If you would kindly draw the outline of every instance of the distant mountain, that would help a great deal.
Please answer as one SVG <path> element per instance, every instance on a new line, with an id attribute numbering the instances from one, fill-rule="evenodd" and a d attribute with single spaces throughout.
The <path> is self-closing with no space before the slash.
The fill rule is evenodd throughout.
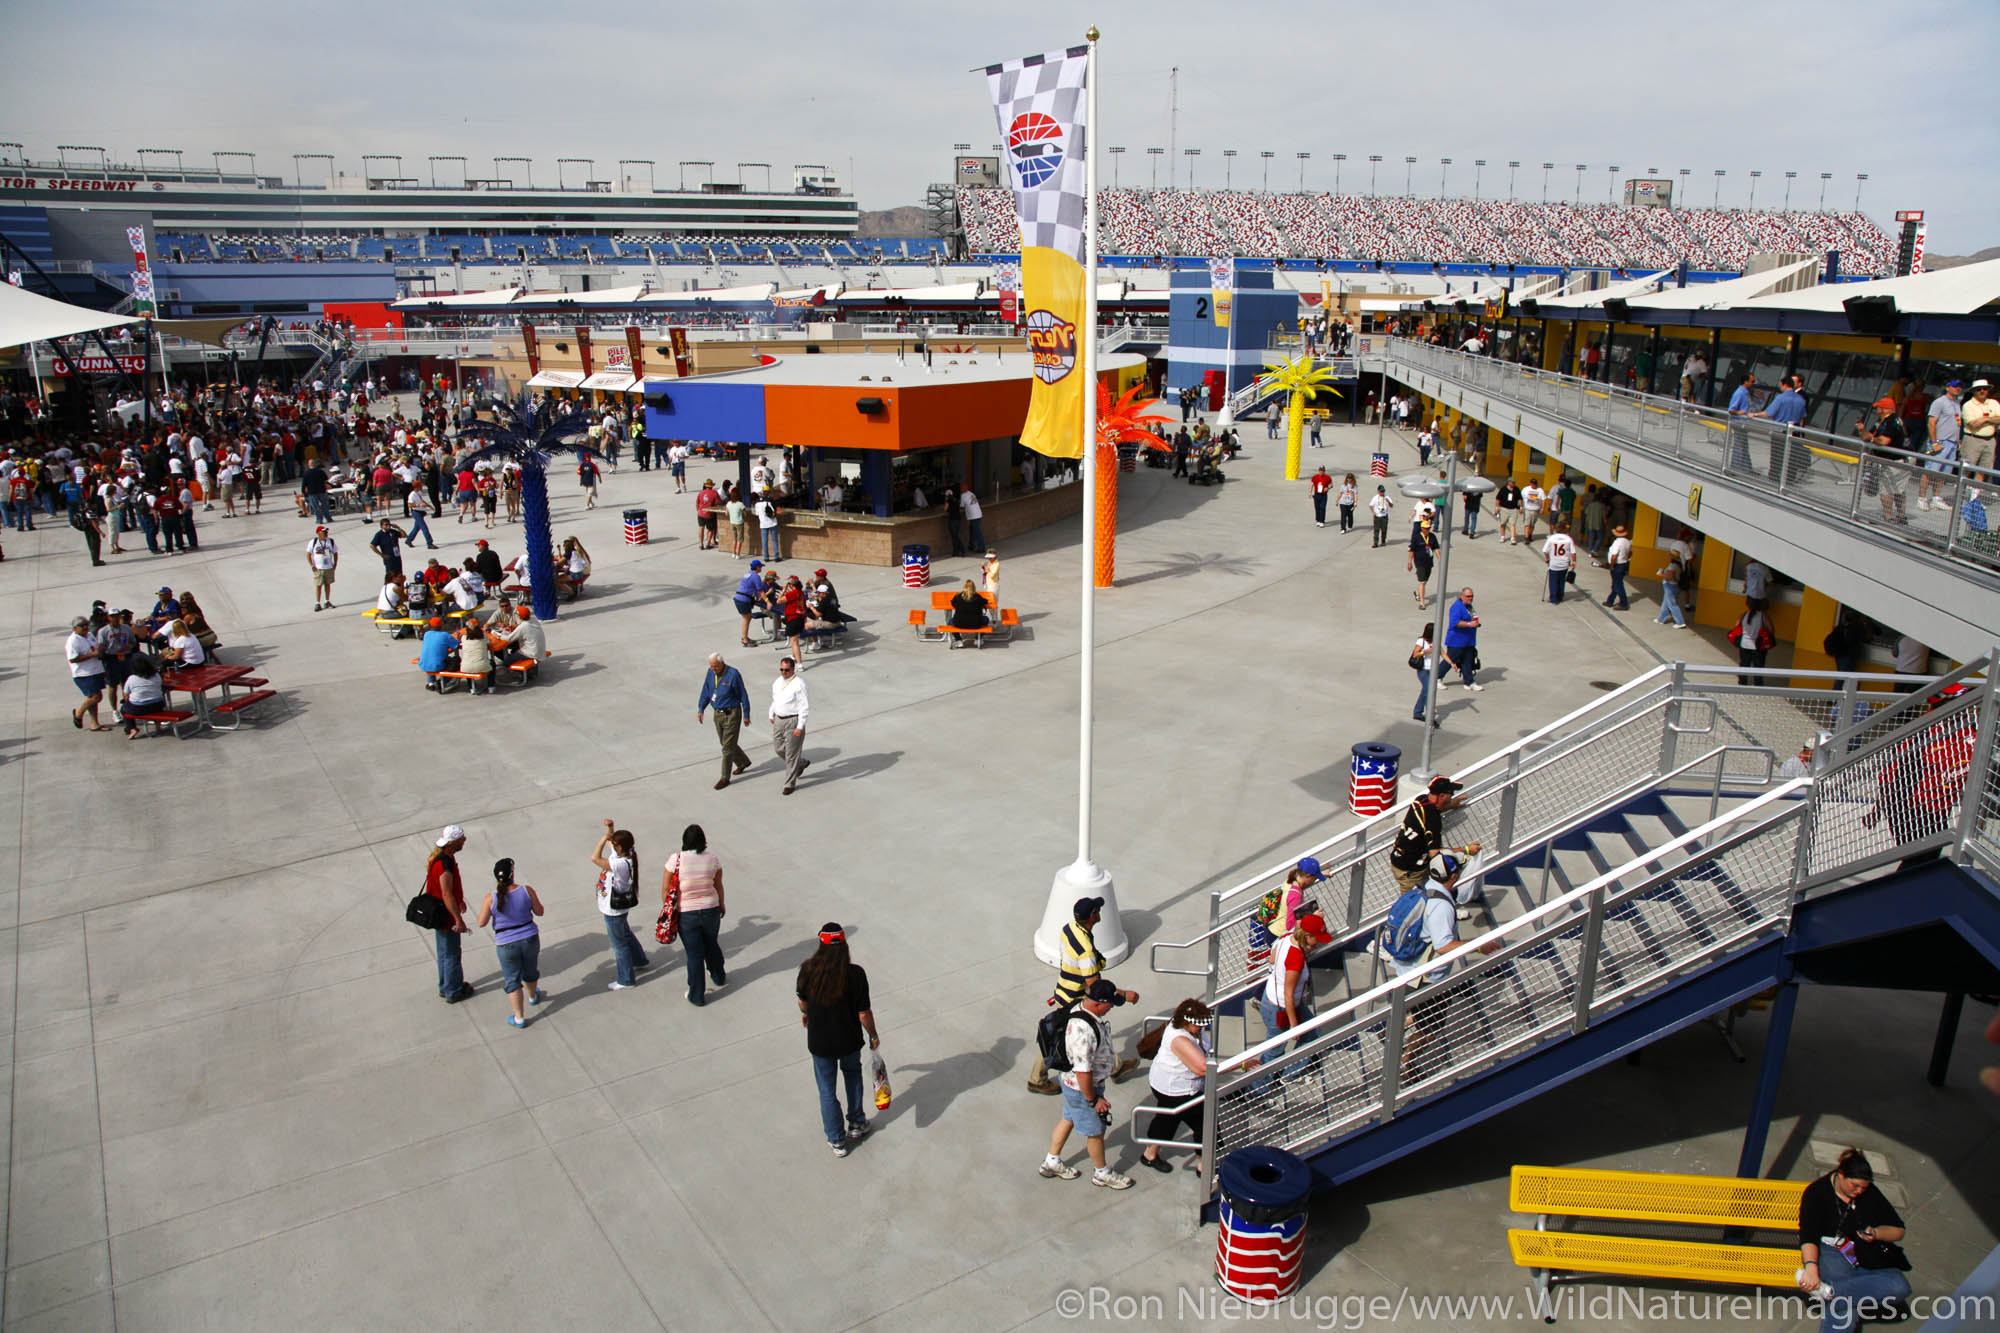
<path id="1" fill-rule="evenodd" d="M 1950 256 L 1927 252 L 1924 258 L 1925 269 L 1943 269 L 2000 258 L 2000 246 L 1986 248 L 1968 256 Z"/>
<path id="2" fill-rule="evenodd" d="M 878 211 L 862 210 L 859 215 L 858 236 L 871 238 L 917 238 L 928 234 L 925 210 L 916 206 L 904 206 Z"/>

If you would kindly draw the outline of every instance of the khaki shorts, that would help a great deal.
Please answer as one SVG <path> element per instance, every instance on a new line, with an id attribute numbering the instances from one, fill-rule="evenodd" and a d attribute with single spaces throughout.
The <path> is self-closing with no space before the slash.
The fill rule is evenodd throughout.
<path id="1" fill-rule="evenodd" d="M 1400 890 L 1406 891 L 1421 886 L 1428 878 L 1427 868 L 1420 868 L 1416 870 L 1406 871 L 1391 866 L 1391 873 Z"/>
<path id="2" fill-rule="evenodd" d="M 312 572 L 313 576 L 313 585 L 315 589 L 321 589 L 330 588 L 333 584 L 336 571 L 330 568 L 314 568 Z"/>
<path id="3" fill-rule="evenodd" d="M 741 523 L 734 523 L 729 525 L 733 541 L 740 543 L 745 540 L 747 532 L 747 524 Z"/>

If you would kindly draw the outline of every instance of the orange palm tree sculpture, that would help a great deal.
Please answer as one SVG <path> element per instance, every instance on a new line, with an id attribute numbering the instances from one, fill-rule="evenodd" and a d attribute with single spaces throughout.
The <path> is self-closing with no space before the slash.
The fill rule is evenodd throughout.
<path id="1" fill-rule="evenodd" d="M 1100 589 L 1113 586 L 1118 499 L 1118 443 L 1135 443 L 1147 448 L 1165 451 L 1170 448 L 1151 426 L 1172 421 L 1170 416 L 1142 411 L 1157 401 L 1146 395 L 1145 385 L 1134 385 L 1114 401 L 1103 384 L 1098 385 L 1097 444 L 1092 465 L 1096 468 L 1094 585 Z"/>

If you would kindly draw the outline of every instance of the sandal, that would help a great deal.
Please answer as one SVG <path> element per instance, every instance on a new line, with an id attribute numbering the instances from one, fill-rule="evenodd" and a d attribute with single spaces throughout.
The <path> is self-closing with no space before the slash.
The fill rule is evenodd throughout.
<path id="1" fill-rule="evenodd" d="M 82 730 L 82 723 L 80 709 L 72 710 L 72 720 L 74 728 Z"/>

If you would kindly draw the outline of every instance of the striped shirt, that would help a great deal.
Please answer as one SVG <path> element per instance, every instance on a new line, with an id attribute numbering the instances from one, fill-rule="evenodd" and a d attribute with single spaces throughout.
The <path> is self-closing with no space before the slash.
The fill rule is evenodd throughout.
<path id="1" fill-rule="evenodd" d="M 685 851 L 674 853 L 665 865 L 668 870 L 677 870 L 679 875 L 680 908 L 683 912 L 716 908 L 722 904 L 716 885 L 720 869 L 719 860 L 713 853 Z"/>

